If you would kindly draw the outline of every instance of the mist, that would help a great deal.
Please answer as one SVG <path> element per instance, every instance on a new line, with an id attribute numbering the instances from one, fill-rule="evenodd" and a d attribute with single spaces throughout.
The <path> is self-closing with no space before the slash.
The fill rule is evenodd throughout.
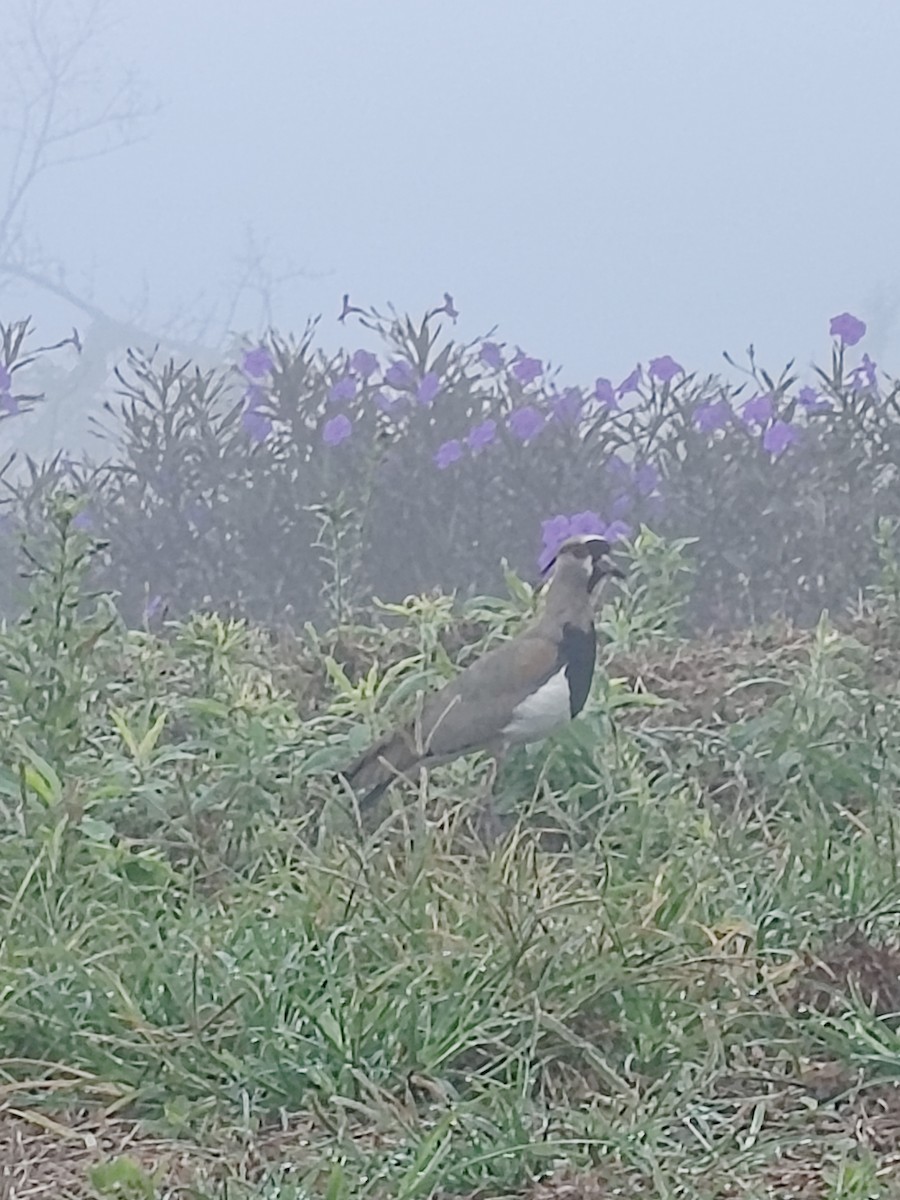
<path id="1" fill-rule="evenodd" d="M 89 357 L 104 339 L 103 317 L 123 324 L 118 341 L 167 339 L 182 352 L 217 352 L 234 334 L 298 328 L 316 314 L 325 344 L 341 344 L 340 297 L 417 313 L 451 291 L 463 339 L 497 328 L 505 340 L 561 367 L 569 383 L 624 377 L 636 363 L 667 352 L 700 373 L 724 369 L 723 350 L 739 357 L 751 342 L 770 371 L 794 357 L 803 368 L 827 351 L 827 320 L 847 308 L 866 318 L 874 357 L 896 350 L 900 235 L 893 210 L 900 170 L 895 141 L 900 90 L 893 54 L 900 39 L 900 9 L 886 1 L 849 8 L 833 0 L 724 6 L 711 0 L 625 5 L 576 0 L 553 12 L 537 0 L 426 6 L 413 2 L 247 3 L 11 2 L 2 13 L 4 126 L 0 186 L 14 187 L 17 149 L 36 136 L 35 38 L 62 54 L 81 36 L 77 87 L 60 88 L 56 118 L 63 124 L 103 114 L 128 80 L 128 106 L 101 146 L 90 134 L 62 147 L 65 161 L 30 180 L 0 245 L 0 304 L 7 319 L 31 315 L 44 343 L 78 326 Z M 19 431 L 29 448 L 57 449 L 52 407 Z M 76 407 L 90 406 L 93 378 L 77 390 Z"/>

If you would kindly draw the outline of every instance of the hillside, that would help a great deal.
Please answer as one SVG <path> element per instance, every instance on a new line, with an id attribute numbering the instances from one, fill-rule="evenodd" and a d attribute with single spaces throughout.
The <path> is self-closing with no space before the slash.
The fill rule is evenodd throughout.
<path id="1" fill-rule="evenodd" d="M 887 598 L 849 620 L 685 640 L 638 605 L 604 610 L 605 666 L 584 716 L 550 744 L 510 759 L 499 797 L 511 825 L 504 843 L 488 851 L 469 832 L 485 765 L 476 759 L 436 771 L 417 797 L 395 791 L 372 826 L 360 831 L 330 776 L 350 752 L 475 645 L 506 635 L 534 601 L 524 587 L 508 603 L 425 597 L 330 637 L 267 632 L 209 615 L 148 632 L 129 632 L 111 619 L 102 596 L 67 621 L 39 584 L 30 619 L 3 634 L 1 709 L 8 730 L 0 776 L 2 894 L 0 1146 L 6 1146 L 6 1196 L 386 1197 L 833 1196 L 899 1196 L 896 1011 L 900 1010 L 896 785 L 900 756 L 897 686 L 900 626 Z"/>

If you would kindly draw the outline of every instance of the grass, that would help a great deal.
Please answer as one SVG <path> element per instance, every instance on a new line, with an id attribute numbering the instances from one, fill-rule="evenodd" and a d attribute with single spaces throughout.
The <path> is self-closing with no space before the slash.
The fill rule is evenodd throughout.
<path id="1" fill-rule="evenodd" d="M 518 586 L 509 605 L 472 601 L 461 616 L 439 598 L 412 602 L 379 629 L 344 629 L 338 637 L 271 635 L 207 614 L 153 635 L 111 625 L 104 598 L 79 599 L 81 560 L 64 521 L 52 566 L 35 581 L 31 616 L 0 638 L 0 719 L 8 732 L 0 756 L 0 1108 L 0 1197 L 191 1196 L 201 1200 L 486 1197 L 877 1197 L 900 1196 L 900 966 L 896 796 L 900 764 L 899 635 L 887 608 L 808 632 L 777 628 L 686 644 L 629 601 L 604 615 L 608 659 L 585 715 L 552 743 L 512 759 L 500 785 L 510 832 L 489 849 L 470 832 L 484 766 L 477 759 L 440 770 L 416 792 L 398 790 L 364 828 L 330 774 L 420 686 L 447 672 L 469 644 L 504 636 L 533 598 Z"/>

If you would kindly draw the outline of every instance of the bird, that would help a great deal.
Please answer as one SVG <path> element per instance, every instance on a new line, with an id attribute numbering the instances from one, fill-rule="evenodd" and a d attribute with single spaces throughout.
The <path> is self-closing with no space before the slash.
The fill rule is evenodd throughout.
<path id="1" fill-rule="evenodd" d="M 545 570 L 550 574 L 541 613 L 533 623 L 516 636 L 485 653 L 437 691 L 425 697 L 417 717 L 387 732 L 340 772 L 356 796 L 361 813 L 373 805 L 397 778 L 411 779 L 420 768 L 430 768 L 481 750 L 493 758 L 489 787 L 492 791 L 499 767 L 511 747 L 541 740 L 581 713 L 590 692 L 596 659 L 596 633 L 593 620 L 593 593 L 605 576 L 622 577 L 623 572 L 608 559 L 612 548 L 607 540 L 597 535 L 576 535 L 565 538 Z"/>

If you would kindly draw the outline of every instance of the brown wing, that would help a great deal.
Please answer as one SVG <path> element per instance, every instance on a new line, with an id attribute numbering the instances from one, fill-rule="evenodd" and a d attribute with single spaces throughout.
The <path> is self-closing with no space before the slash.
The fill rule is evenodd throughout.
<path id="1" fill-rule="evenodd" d="M 488 745 L 497 738 L 518 704 L 543 683 L 559 668 L 558 649 L 553 641 L 535 632 L 521 635 L 513 642 L 503 643 L 477 660 L 436 693 L 426 698 L 418 721 L 386 733 L 341 773 L 362 795 L 360 808 L 372 804 L 399 774 L 407 774 L 419 766 L 450 760 L 465 753 Z"/>
<path id="2" fill-rule="evenodd" d="M 554 642 L 536 633 L 527 633 L 488 652 L 425 702 L 419 724 L 419 731 L 425 759 L 454 756 L 490 743 L 500 735 L 518 704 L 551 677 L 558 668 L 558 648 Z"/>

